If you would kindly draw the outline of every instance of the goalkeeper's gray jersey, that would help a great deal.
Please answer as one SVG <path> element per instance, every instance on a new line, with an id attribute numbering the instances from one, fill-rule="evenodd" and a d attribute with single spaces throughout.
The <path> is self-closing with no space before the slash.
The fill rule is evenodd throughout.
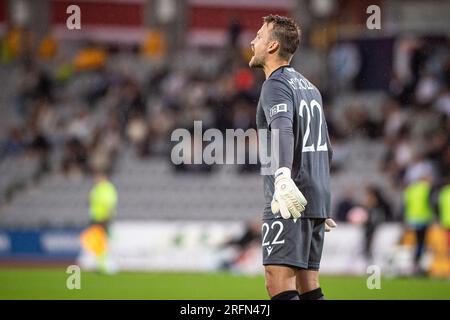
<path id="1" fill-rule="evenodd" d="M 330 167 L 332 152 L 323 108 L 321 95 L 318 89 L 296 70 L 289 66 L 283 66 L 274 71 L 263 84 L 257 110 L 257 129 L 270 129 L 270 125 L 273 120 L 279 117 L 285 117 L 291 120 L 294 134 L 294 151 L 292 167 L 292 178 L 309 203 L 302 215 L 303 218 L 326 218 L 330 216 Z M 267 175 L 262 164 L 262 172 L 264 176 L 264 190 L 265 200 L 264 219 L 275 218 L 271 211 L 270 206 L 274 190 L 274 174 Z M 268 142 L 265 144 L 270 146 L 271 135 L 260 134 L 260 143 Z"/>

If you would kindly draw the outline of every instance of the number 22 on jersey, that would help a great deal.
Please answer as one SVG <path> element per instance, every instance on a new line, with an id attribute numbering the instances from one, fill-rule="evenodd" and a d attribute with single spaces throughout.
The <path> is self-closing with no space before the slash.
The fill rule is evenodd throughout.
<path id="1" fill-rule="evenodd" d="M 313 99 L 309 104 L 304 100 L 302 98 L 299 109 L 299 113 L 300 117 L 306 120 L 306 128 L 303 139 L 302 152 L 328 151 L 326 140 L 322 143 L 322 135 L 323 115 L 323 111 L 321 105 L 317 101 Z M 316 142 L 312 141 L 311 130 L 318 130 L 317 140 Z M 318 127 L 316 127 L 317 121 L 314 121 L 313 126 L 311 120 L 315 117 L 315 113 L 316 109 L 318 112 L 319 120 Z"/>

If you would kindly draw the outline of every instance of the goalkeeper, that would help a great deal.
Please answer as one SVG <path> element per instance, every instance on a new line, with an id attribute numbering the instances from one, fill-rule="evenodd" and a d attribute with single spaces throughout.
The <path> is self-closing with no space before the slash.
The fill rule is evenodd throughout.
<path id="1" fill-rule="evenodd" d="M 262 26 L 251 44 L 253 55 L 249 64 L 250 68 L 262 68 L 267 79 L 263 84 L 257 110 L 257 125 L 259 133 L 263 129 L 272 131 L 264 144 L 271 147 L 277 142 L 279 149 L 277 170 L 264 175 L 264 189 L 266 204 L 263 216 L 262 237 L 263 263 L 265 267 L 266 288 L 270 297 L 275 300 L 320 300 L 324 299 L 319 283 L 319 269 L 324 239 L 324 232 L 336 226 L 330 218 L 330 166 L 332 152 L 322 105 L 322 99 L 319 91 L 303 76 L 290 66 L 290 61 L 299 44 L 300 32 L 298 25 L 290 18 L 270 15 L 265 18 Z"/>

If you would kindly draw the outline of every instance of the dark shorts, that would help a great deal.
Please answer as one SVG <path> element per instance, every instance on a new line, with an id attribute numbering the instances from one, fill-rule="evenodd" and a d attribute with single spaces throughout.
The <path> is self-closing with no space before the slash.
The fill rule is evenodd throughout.
<path id="1" fill-rule="evenodd" d="M 296 220 L 290 219 L 264 219 L 262 226 L 262 243 L 263 265 L 285 265 L 300 269 L 319 270 L 324 241 L 325 225 L 325 219 L 301 218 Z"/>

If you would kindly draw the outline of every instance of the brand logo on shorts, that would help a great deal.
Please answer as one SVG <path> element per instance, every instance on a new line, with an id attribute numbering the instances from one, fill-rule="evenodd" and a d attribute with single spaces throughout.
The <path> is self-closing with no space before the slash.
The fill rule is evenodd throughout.
<path id="1" fill-rule="evenodd" d="M 270 255 L 273 249 L 273 247 L 271 246 L 269 246 L 266 248 L 267 250 L 268 255 Z"/>

